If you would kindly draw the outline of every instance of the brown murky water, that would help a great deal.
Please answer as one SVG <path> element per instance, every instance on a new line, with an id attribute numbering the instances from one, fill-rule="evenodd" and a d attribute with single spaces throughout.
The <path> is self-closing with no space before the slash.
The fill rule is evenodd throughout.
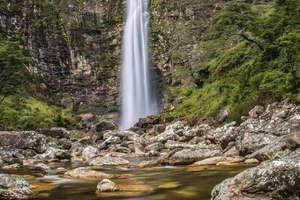
<path id="1" fill-rule="evenodd" d="M 36 196 L 35 200 L 94 200 L 98 199 L 105 200 L 122 200 L 122 199 L 137 200 L 206 200 L 210 199 L 210 194 L 213 187 L 225 179 L 231 177 L 252 166 L 238 165 L 240 166 L 228 167 L 210 167 L 197 172 L 189 172 L 185 166 L 179 167 L 159 167 L 147 169 L 132 169 L 128 170 L 124 169 L 116 169 L 115 167 L 98 169 L 101 171 L 107 173 L 119 173 L 133 174 L 134 177 L 126 179 L 112 179 L 120 187 L 122 191 L 110 193 L 96 193 L 96 189 L 97 183 L 102 180 L 91 180 L 65 179 L 58 176 L 43 176 L 40 174 L 31 172 L 25 169 L 21 169 L 16 171 L 6 171 L 6 173 L 14 174 L 23 177 L 33 185 Z M 74 168 L 79 166 L 72 166 L 65 164 L 60 164 L 55 167 L 62 166 L 68 168 Z"/>

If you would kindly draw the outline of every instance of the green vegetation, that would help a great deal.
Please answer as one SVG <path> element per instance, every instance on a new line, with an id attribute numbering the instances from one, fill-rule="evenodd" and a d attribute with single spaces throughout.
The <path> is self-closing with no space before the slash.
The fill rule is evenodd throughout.
<path id="1" fill-rule="evenodd" d="M 228 1 L 221 12 L 210 20 L 203 38 L 199 45 L 205 61 L 196 69 L 194 77 L 197 88 L 170 87 L 170 91 L 173 96 L 171 103 L 176 105 L 171 114 L 175 116 L 192 116 L 205 117 L 216 116 L 224 107 L 228 106 L 230 111 L 228 120 L 235 120 L 239 121 L 241 116 L 246 114 L 254 106 L 258 104 L 262 105 L 276 101 L 288 100 L 293 101 L 300 101 L 299 89 L 300 69 L 300 1 L 296 0 L 277 0 L 268 4 L 260 5 L 250 4 L 238 1 Z"/>
<path id="2" fill-rule="evenodd" d="M 22 29 L 0 26 L 0 126 L 11 127 L 15 129 L 27 130 L 40 129 L 46 129 L 56 126 L 60 126 L 68 128 L 76 128 L 77 119 L 73 117 L 70 110 L 47 104 L 32 97 L 43 96 L 41 93 L 41 84 L 38 80 L 39 78 L 31 71 L 30 66 L 31 59 L 24 47 L 23 40 L 24 34 L 26 34 L 26 30 Z M 42 1 L 34 0 L 32 3 L 42 10 L 40 17 L 35 23 L 43 29 L 52 24 L 54 28 L 60 24 L 56 21 L 54 23 L 53 19 L 59 19 L 58 11 L 53 4 L 48 1 Z M 12 2 L 6 0 L 0 3 L 0 13 L 7 17 L 21 15 L 25 12 L 24 5 L 24 1 L 16 0 Z"/>
<path id="3" fill-rule="evenodd" d="M 53 127 L 64 127 L 72 129 L 76 127 L 77 120 L 72 115 L 69 109 L 64 109 L 56 106 L 50 105 L 46 103 L 33 98 L 24 98 L 16 95 L 14 96 L 6 97 L 2 102 L 0 106 L 0 126 L 12 127 L 18 129 L 22 130 L 26 130 L 45 129 Z"/>
<path id="4" fill-rule="evenodd" d="M 85 137 L 85 133 L 81 131 L 71 131 L 70 134 L 70 138 L 79 139 L 81 139 Z"/>

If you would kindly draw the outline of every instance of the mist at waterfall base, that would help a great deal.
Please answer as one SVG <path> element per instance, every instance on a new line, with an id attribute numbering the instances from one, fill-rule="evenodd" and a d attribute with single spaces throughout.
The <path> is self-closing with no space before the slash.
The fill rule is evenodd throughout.
<path id="1" fill-rule="evenodd" d="M 151 74 L 149 68 L 149 55 L 148 51 L 149 43 L 148 45 L 149 37 L 149 24 L 150 16 L 148 10 L 148 0 L 127 0 L 126 21 L 123 39 L 123 57 L 122 64 L 121 87 L 121 112 L 120 129 L 125 130 L 131 127 L 141 118 L 156 114 L 158 110 L 156 100 L 155 93 L 151 84 Z"/>

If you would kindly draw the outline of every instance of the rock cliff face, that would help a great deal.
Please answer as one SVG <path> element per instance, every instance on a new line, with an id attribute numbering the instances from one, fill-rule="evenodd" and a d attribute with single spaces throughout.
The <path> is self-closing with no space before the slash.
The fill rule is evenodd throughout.
<path id="1" fill-rule="evenodd" d="M 92 114 L 106 118 L 117 119 L 119 107 L 119 76 L 121 60 L 122 33 L 124 24 L 123 15 L 125 7 L 125 2 L 118 0 L 49 0 L 45 1 L 29 0 L 24 1 L 14 0 L 12 1 L 4 1 L 0 7 L 7 12 L 1 12 L 0 18 L 1 26 L 8 30 L 18 31 L 22 33 L 28 51 L 33 61 L 31 69 L 43 83 L 40 88 L 47 97 L 47 101 L 53 101 L 72 108 L 74 113 L 80 115 Z M 168 85 L 176 86 L 180 85 L 191 86 L 195 85 L 193 78 L 194 69 L 203 61 L 198 44 L 202 37 L 206 22 L 225 5 L 226 0 L 215 0 L 211 1 L 201 0 L 152 0 L 150 4 L 151 16 L 151 49 L 153 72 L 153 80 L 157 85 L 160 101 L 167 93 L 165 89 Z"/>

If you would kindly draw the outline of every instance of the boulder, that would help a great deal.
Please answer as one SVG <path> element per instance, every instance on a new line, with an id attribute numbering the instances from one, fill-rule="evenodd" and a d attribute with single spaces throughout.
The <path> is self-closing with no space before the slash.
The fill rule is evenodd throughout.
<path id="1" fill-rule="evenodd" d="M 276 136 L 268 134 L 262 133 L 256 133 L 246 132 L 243 137 L 244 138 L 240 138 L 237 143 L 238 145 L 236 146 L 238 151 L 239 151 L 240 155 L 244 156 L 245 155 L 251 154 L 266 146 L 270 144 L 274 144 L 277 140 L 278 139 Z"/>
<path id="2" fill-rule="evenodd" d="M 151 144 L 145 147 L 145 150 L 150 151 L 160 151 L 164 148 L 164 144 L 161 143 L 161 142 L 158 142 Z"/>
<path id="3" fill-rule="evenodd" d="M 71 157 L 70 153 L 69 152 L 65 150 L 57 149 L 51 147 L 49 148 L 48 148 L 46 152 L 44 154 L 40 154 L 35 157 L 37 159 L 38 159 L 48 162 L 53 161 L 57 161 L 66 159 L 70 159 Z"/>
<path id="4" fill-rule="evenodd" d="M 109 130 L 114 130 L 118 129 L 118 126 L 114 123 L 110 121 L 102 121 L 100 122 L 95 125 L 96 129 L 97 132 L 101 132 Z"/>
<path id="5" fill-rule="evenodd" d="M 32 197 L 33 195 L 33 193 L 29 184 L 25 179 L 21 178 L 15 178 L 7 174 L 0 174 L 0 199 L 15 200 L 17 199 L 18 200 L 28 199 Z"/>
<path id="6" fill-rule="evenodd" d="M 284 157 L 264 162 L 260 165 L 256 167 L 247 170 L 239 174 L 232 178 L 227 179 L 215 187 L 212 193 L 212 200 L 239 200 L 262 199 L 283 199 L 299 199 L 300 192 L 300 169 L 299 165 L 300 161 L 300 148 L 294 152 Z"/>
<path id="7" fill-rule="evenodd" d="M 25 157 L 16 150 L 14 149 L 8 149 L 2 150 L 1 148 L 0 153 L 0 157 L 2 161 L 3 166 L 4 164 L 8 164 L 8 165 L 17 163 L 22 164 L 25 159 Z"/>
<path id="8" fill-rule="evenodd" d="M 114 177 L 112 175 L 96 171 L 91 169 L 87 167 L 81 167 L 65 172 L 64 177 L 69 178 L 87 179 L 91 179 L 95 178 L 96 179 L 110 178 Z"/>
<path id="9" fill-rule="evenodd" d="M 219 163 L 225 162 L 226 163 L 239 163 L 244 161 L 244 159 L 240 157 L 227 157 L 217 156 L 219 157 L 214 157 L 205 159 L 201 161 L 199 161 L 191 165 L 192 166 L 198 166 L 211 165 L 215 165 Z"/>
<path id="10" fill-rule="evenodd" d="M 72 143 L 69 139 L 63 138 L 59 140 L 59 144 L 65 149 L 69 150 L 71 148 L 72 144 Z"/>
<path id="11" fill-rule="evenodd" d="M 165 132 L 158 135 L 154 138 L 154 142 L 158 142 L 165 143 L 169 140 L 177 141 L 181 138 L 176 134 L 172 131 L 169 130 L 165 131 Z"/>
<path id="12" fill-rule="evenodd" d="M 216 143 L 218 144 L 224 149 L 227 147 L 230 142 L 235 140 L 237 136 L 237 132 L 235 131 L 236 127 L 235 128 L 236 122 L 232 122 L 214 130 L 212 134 L 213 134 L 212 140 Z"/>
<path id="13" fill-rule="evenodd" d="M 150 116 L 146 118 L 140 118 L 139 121 L 133 126 L 140 128 L 147 128 L 147 127 L 155 125 L 160 123 L 160 118 L 159 120 L 158 116 Z"/>
<path id="14" fill-rule="evenodd" d="M 18 169 L 22 167 L 19 163 L 15 163 L 17 164 L 7 165 L 1 168 L 4 170 L 13 170 Z"/>
<path id="15" fill-rule="evenodd" d="M 202 160 L 206 158 L 214 157 L 219 156 L 222 154 L 221 148 L 219 146 L 215 145 L 203 145 L 202 147 L 189 149 L 184 149 L 175 153 L 170 157 L 169 162 L 170 165 L 184 165 L 191 164 L 198 161 Z"/>
<path id="16" fill-rule="evenodd" d="M 39 153 L 41 153 L 45 152 L 47 148 L 46 145 L 48 143 L 48 139 L 46 136 L 33 131 L 23 131 L 19 132 L 13 131 L 12 132 L 6 131 L 1 131 L 0 134 L 0 146 L 5 147 L 21 149 L 31 149 Z"/>
<path id="17" fill-rule="evenodd" d="M 118 191 L 120 190 L 115 183 L 108 179 L 103 179 L 102 181 L 98 183 L 97 187 L 97 191 L 100 192 L 111 192 Z"/>
<path id="18" fill-rule="evenodd" d="M 105 144 L 118 144 L 122 143 L 122 140 L 117 136 L 112 136 L 114 135 L 111 136 L 104 141 Z"/>
<path id="19" fill-rule="evenodd" d="M 300 147 L 300 131 L 296 131 L 298 132 L 295 132 L 286 136 L 285 139 L 285 144 L 288 149 L 293 150 L 294 150 Z"/>
<path id="20" fill-rule="evenodd" d="M 243 163 L 248 164 L 259 164 L 260 163 L 259 160 L 258 160 L 254 158 L 250 159 L 245 160 L 245 162 Z"/>
<path id="21" fill-rule="evenodd" d="M 230 108 L 226 107 L 215 117 L 217 118 L 215 118 L 218 123 L 220 123 L 224 122 L 227 117 L 228 117 L 229 113 L 229 109 Z"/>
<path id="22" fill-rule="evenodd" d="M 252 118 L 257 118 L 263 114 L 265 110 L 264 107 L 260 106 L 256 106 L 249 112 L 249 116 Z"/>
<path id="23" fill-rule="evenodd" d="M 116 165 L 114 166 L 122 165 L 126 165 L 130 162 L 129 161 L 123 158 L 109 157 L 96 157 L 98 158 L 94 158 L 89 164 L 89 165 L 96 166 L 109 166 Z"/>
<path id="24" fill-rule="evenodd" d="M 72 170 L 70 170 L 64 173 L 64 177 L 69 178 L 87 179 L 101 179 L 118 178 L 128 178 L 133 176 L 129 174 L 108 174 L 101 172 L 93 170 L 92 170 L 88 167 L 80 167 Z"/>
<path id="25" fill-rule="evenodd" d="M 83 160 L 89 162 L 95 157 L 99 154 L 99 150 L 96 148 L 92 146 L 89 146 L 85 148 L 82 152 L 82 156 Z"/>

